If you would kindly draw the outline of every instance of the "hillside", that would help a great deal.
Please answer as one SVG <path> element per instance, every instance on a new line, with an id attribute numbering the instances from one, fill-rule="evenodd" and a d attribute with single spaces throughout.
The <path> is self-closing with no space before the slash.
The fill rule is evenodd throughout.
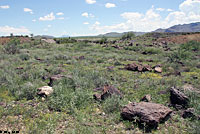
<path id="1" fill-rule="evenodd" d="M 192 133 L 196 134 L 200 132 L 200 72 L 200 40 L 195 38 L 199 38 L 200 34 L 195 33 L 181 35 L 168 33 L 149 33 L 141 36 L 135 36 L 130 39 L 122 40 L 114 37 L 112 41 L 108 40 L 101 44 L 93 38 L 83 41 L 77 38 L 67 39 L 57 38 L 55 43 L 42 42 L 40 39 L 30 38 L 28 42 L 20 42 L 20 37 L 13 38 L 1 45 L 0 46 L 0 123 L 1 131 L 20 131 L 20 134 L 88 134 L 140 134 L 144 133 L 161 134 L 185 134 Z M 186 40 L 181 39 L 186 38 Z"/>
<path id="2" fill-rule="evenodd" d="M 158 29 L 153 32 L 167 32 L 167 33 L 171 32 L 169 33 L 174 32 L 200 32 L 200 22 L 196 22 L 198 23 L 193 23 L 180 25 L 176 25 L 166 29 Z"/>

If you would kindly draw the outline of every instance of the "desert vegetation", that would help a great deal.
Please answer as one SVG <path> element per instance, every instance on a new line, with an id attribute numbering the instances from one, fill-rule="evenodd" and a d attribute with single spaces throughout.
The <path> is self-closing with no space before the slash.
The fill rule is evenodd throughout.
<path id="1" fill-rule="evenodd" d="M 191 37 L 194 34 L 170 34 L 150 33 L 136 37 L 133 33 L 128 33 L 119 38 L 110 38 L 104 37 L 96 39 L 94 38 L 81 39 L 75 38 L 54 38 L 55 43 L 49 43 L 33 37 L 24 41 L 22 37 L 12 37 L 7 41 L 0 45 L 0 128 L 5 131 L 19 131 L 23 134 L 53 134 L 58 133 L 99 134 L 104 133 L 109 134 L 134 133 L 138 134 L 145 133 L 163 134 L 167 133 L 171 134 L 175 133 L 186 134 L 191 133 L 198 134 L 200 131 L 199 127 L 200 123 L 200 41 L 193 39 L 180 43 L 171 41 L 175 38 L 180 38 L 187 35 Z M 150 105 L 154 109 L 163 109 L 164 114 L 158 120 L 153 111 L 152 120 L 145 116 L 148 113 L 131 110 L 138 105 L 138 109 L 143 108 L 148 111 Z M 161 121 L 166 116 L 170 116 L 165 120 Z M 134 112 L 139 112 L 135 116 Z"/>

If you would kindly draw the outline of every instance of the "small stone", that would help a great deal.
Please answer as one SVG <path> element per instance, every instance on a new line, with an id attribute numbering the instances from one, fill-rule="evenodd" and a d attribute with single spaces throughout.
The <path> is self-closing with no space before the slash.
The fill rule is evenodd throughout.
<path id="1" fill-rule="evenodd" d="M 140 101 L 149 102 L 151 101 L 151 95 L 147 94 L 149 95 L 145 95 Z"/>

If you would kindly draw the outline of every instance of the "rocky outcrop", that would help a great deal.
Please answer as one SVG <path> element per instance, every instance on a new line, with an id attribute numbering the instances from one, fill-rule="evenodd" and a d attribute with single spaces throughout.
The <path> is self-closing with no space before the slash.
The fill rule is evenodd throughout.
<path id="1" fill-rule="evenodd" d="M 102 87 L 104 88 L 98 88 L 93 90 L 95 91 L 99 91 L 102 93 L 98 93 L 93 95 L 94 97 L 94 99 L 99 100 L 104 100 L 109 97 L 115 95 L 119 96 L 121 99 L 123 96 L 123 95 L 118 89 L 113 86 L 108 85 L 106 86 Z"/>
<path id="2" fill-rule="evenodd" d="M 160 123 L 168 119 L 168 118 L 172 112 L 172 110 L 167 107 L 164 106 L 164 105 L 153 103 L 146 102 L 134 103 L 134 102 L 125 106 L 122 110 L 121 115 L 123 119 L 127 120 L 132 121 L 136 119 L 139 123 L 144 123 L 150 127 L 156 128 L 158 125 Z"/>
<path id="3" fill-rule="evenodd" d="M 135 63 L 129 64 L 128 64 L 124 67 L 126 70 L 133 71 L 143 72 L 147 71 L 151 71 L 152 69 L 150 65 L 146 65 L 138 64 L 134 62 Z"/>

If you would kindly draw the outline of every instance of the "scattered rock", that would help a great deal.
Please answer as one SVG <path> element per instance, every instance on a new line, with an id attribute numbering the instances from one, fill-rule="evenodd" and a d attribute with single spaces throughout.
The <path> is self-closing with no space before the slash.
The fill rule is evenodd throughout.
<path id="1" fill-rule="evenodd" d="M 48 86 L 44 86 L 37 89 L 38 92 L 36 93 L 40 96 L 44 97 L 48 96 L 53 93 L 53 88 Z"/>
<path id="2" fill-rule="evenodd" d="M 167 94 L 167 91 L 165 90 L 161 90 L 163 91 L 158 92 L 158 94 Z"/>
<path id="3" fill-rule="evenodd" d="M 172 104 L 177 104 L 182 106 L 185 107 L 188 105 L 189 99 L 185 94 L 179 91 L 173 87 L 170 89 L 170 100 Z"/>
<path id="4" fill-rule="evenodd" d="M 67 76 L 59 74 L 58 75 L 54 75 L 50 77 L 50 82 L 47 84 L 52 87 L 57 83 L 65 78 L 67 78 Z"/>
<path id="5" fill-rule="evenodd" d="M 165 105 L 159 104 L 146 102 L 134 103 L 134 102 L 125 106 L 122 110 L 121 115 L 123 119 L 132 121 L 138 118 L 140 119 L 136 120 L 140 123 L 145 123 L 150 127 L 157 128 L 158 124 L 168 119 L 168 118 L 172 112 L 172 110 L 167 107 L 163 106 Z"/>
<path id="6" fill-rule="evenodd" d="M 0 106 L 5 107 L 6 107 L 6 103 L 2 102 L 0 102 Z"/>
<path id="7" fill-rule="evenodd" d="M 154 69 L 154 71 L 158 73 L 162 73 L 162 68 L 159 66 L 155 66 Z"/>
<path id="8" fill-rule="evenodd" d="M 107 67 L 107 70 L 112 71 L 114 71 L 112 70 L 116 67 L 112 66 Z"/>
<path id="9" fill-rule="evenodd" d="M 182 111 L 182 117 L 185 118 L 194 118 L 195 117 L 194 110 L 195 112 L 194 108 L 189 108 L 186 110 Z"/>
<path id="10" fill-rule="evenodd" d="M 104 100 L 109 97 L 113 95 L 121 96 L 119 97 L 122 98 L 123 96 L 123 94 L 116 88 L 113 86 L 107 85 L 102 88 L 97 88 L 93 90 L 96 91 L 101 91 L 101 93 L 92 95 L 94 96 L 94 99 L 99 100 Z"/>
<path id="11" fill-rule="evenodd" d="M 149 95 L 145 95 L 140 101 L 149 102 L 151 101 L 151 95 L 147 94 Z"/>
<path id="12" fill-rule="evenodd" d="M 131 64 L 125 65 L 124 69 L 132 71 L 136 71 L 140 72 L 151 71 L 152 69 L 150 65 L 143 65 L 141 64 L 133 63 Z"/>

